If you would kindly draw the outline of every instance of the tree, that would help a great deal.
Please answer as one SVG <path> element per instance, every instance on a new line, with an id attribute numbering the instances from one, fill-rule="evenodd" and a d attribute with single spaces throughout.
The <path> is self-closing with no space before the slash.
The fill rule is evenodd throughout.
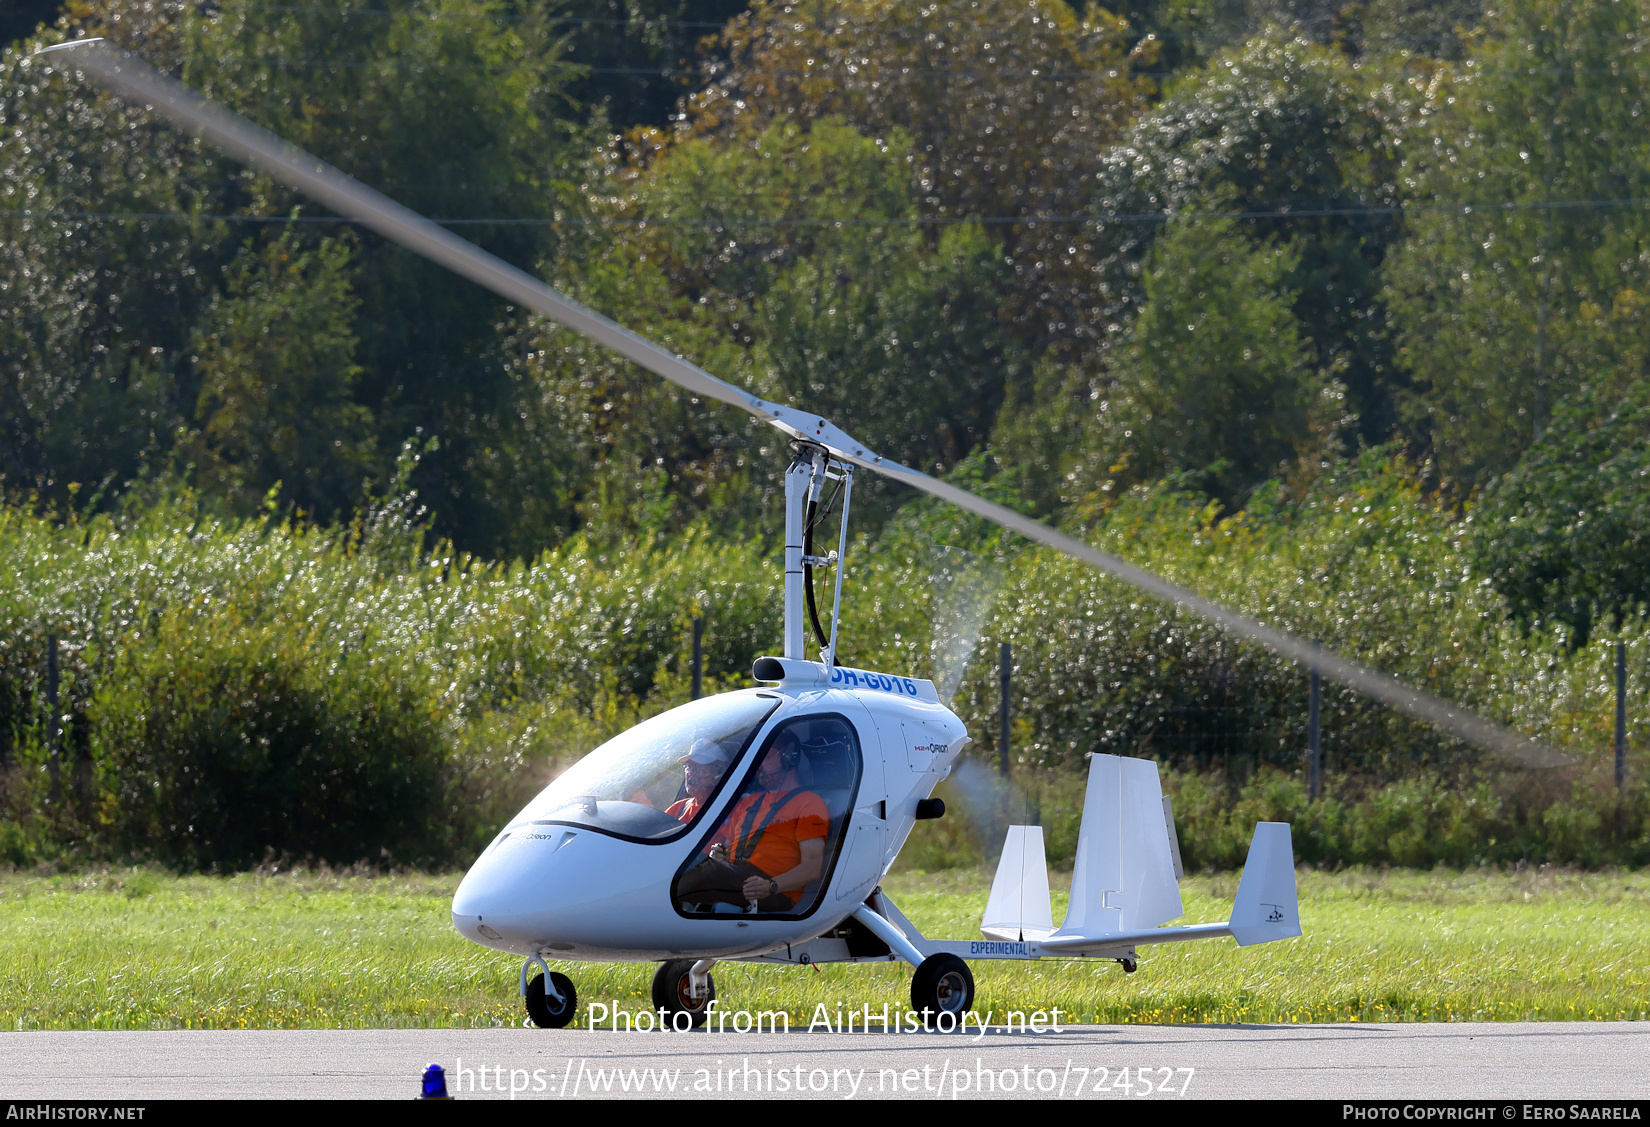
<path id="1" fill-rule="evenodd" d="M 548 0 L 418 0 L 385 8 L 374 0 L 275 8 L 233 0 L 191 24 L 184 79 L 422 214 L 461 224 L 463 236 L 530 272 L 556 257 L 556 211 L 573 197 L 566 181 L 586 140 L 563 91 L 579 72 L 562 58 L 557 13 Z M 512 526 L 538 490 L 556 493 L 555 462 L 535 459 L 531 445 L 503 460 L 522 476 L 501 481 L 498 449 L 522 443 L 522 384 L 511 376 L 503 344 L 511 316 L 502 299 L 397 246 L 368 237 L 355 255 L 353 286 L 360 300 L 357 400 L 371 411 L 384 460 L 410 435 L 438 436 L 441 450 L 420 463 L 418 488 L 434 513 L 433 529 L 468 550 L 496 553 L 512 540 Z M 301 201 L 262 177 L 242 173 L 240 182 L 252 209 L 285 212 Z"/>
<path id="2" fill-rule="evenodd" d="M 1269 28 L 1284 28 L 1315 43 L 1338 48 L 1354 56 L 1372 57 L 1389 54 L 1458 57 L 1467 37 L 1480 22 L 1484 8 L 1483 0 L 1130 0 L 1112 8 L 1140 32 L 1153 34 L 1163 42 L 1162 61 L 1171 72 L 1202 64 L 1252 38 L 1266 34 Z"/>
<path id="3" fill-rule="evenodd" d="M 304 202 L 273 183 L 74 77 L 65 59 L 9 52 L 0 104 L 0 195 L 29 217 L 5 216 L 8 237 L 0 241 L 0 354 L 7 362 L 0 388 L 0 479 L 8 487 L 62 500 L 74 481 L 120 485 L 170 460 L 177 434 L 194 420 L 202 389 L 186 348 L 247 235 Z M 105 36 L 423 213 L 463 225 L 463 234 L 527 270 L 555 257 L 557 211 L 578 197 L 566 180 L 585 158 L 586 137 L 563 90 L 579 73 L 559 55 L 561 27 L 548 0 L 415 0 L 390 6 L 359 0 L 330 5 L 195 4 L 174 0 L 87 0 L 66 17 L 69 34 Z M 559 463 L 523 430 L 526 388 L 505 351 L 513 316 L 502 300 L 401 249 L 369 236 L 358 243 L 351 266 L 352 290 L 361 304 L 350 396 L 359 407 L 333 449 L 364 452 L 354 425 L 372 419 L 377 479 L 388 479 L 392 451 L 417 434 L 442 438 L 440 452 L 419 464 L 419 485 L 435 512 L 435 528 L 468 550 L 505 551 L 523 512 L 563 511 Z M 311 214 L 292 253 L 319 253 L 327 216 Z M 567 530 L 537 523 L 532 534 L 559 539 Z"/>
<path id="4" fill-rule="evenodd" d="M 1249 240 L 1228 217 L 1192 214 L 1173 223 L 1151 252 L 1144 275 L 1145 302 L 1112 371 L 1109 396 L 1100 401 L 1094 440 L 1099 446 L 1089 472 L 1103 478 L 1111 466 L 1121 465 L 1125 480 L 1150 482 L 1174 470 L 1202 472 L 1204 490 L 1235 509 L 1253 487 L 1275 474 L 1310 447 L 1314 415 L 1325 413 L 1313 400 L 1322 395 L 1332 407 L 1335 387 L 1319 378 L 1291 308 L 1296 296 L 1284 287 L 1297 262 L 1291 250 Z"/>
<path id="5" fill-rule="evenodd" d="M 1612 371 L 1630 371 L 1650 346 L 1650 319 L 1610 317 L 1608 313 L 1650 291 L 1650 213 L 1626 202 L 1650 196 L 1650 166 L 1641 116 L 1650 88 L 1650 63 L 1643 46 L 1650 15 L 1638 0 L 1538 0 L 1505 8 L 1490 40 L 1432 83 L 1416 129 L 1406 140 L 1405 190 L 1413 201 L 1407 240 L 1388 264 L 1388 299 L 1404 363 L 1417 383 L 1414 424 L 1430 437 L 1440 469 L 1464 491 L 1512 467 L 1550 426 L 1555 406 L 1584 381 L 1613 381 Z"/>
<path id="6" fill-rule="evenodd" d="M 1000 251 L 977 225 L 948 228 L 935 249 L 924 247 L 920 234 L 909 230 L 798 262 L 755 304 L 755 317 L 772 374 L 771 382 L 787 401 L 807 405 L 836 420 L 878 452 L 906 464 L 942 472 L 985 443 L 1009 385 L 1024 367 L 1023 354 L 1003 328 Z"/>
<path id="7" fill-rule="evenodd" d="M 0 47 L 34 33 L 41 24 L 49 24 L 57 17 L 63 5 L 62 0 L 12 0 L 5 11 L 0 14 Z"/>
<path id="8" fill-rule="evenodd" d="M 1127 26 L 1098 8 L 1082 21 L 1060 0 L 946 0 L 925 6 L 881 0 L 759 2 L 723 35 L 728 69 L 689 105 L 696 130 L 733 139 L 760 133 L 776 121 L 806 122 L 836 116 L 871 138 L 887 138 L 896 129 L 911 138 L 910 176 L 923 217 L 947 223 L 986 221 L 1013 272 L 1014 325 L 1027 347 L 1079 354 L 1097 348 L 1105 333 L 1105 312 L 1096 293 L 1096 249 L 1075 219 L 1091 202 L 1100 155 L 1144 102 L 1151 85 L 1133 70 L 1152 56 L 1150 42 L 1131 54 Z"/>
<path id="9" fill-rule="evenodd" d="M 1355 8 L 1357 49 L 1366 54 L 1389 53 L 1457 59 L 1464 53 L 1468 40 L 1485 18 L 1484 0 L 1372 0 Z"/>
<path id="10" fill-rule="evenodd" d="M 1623 394 L 1617 385 L 1584 386 L 1556 405 L 1549 427 L 1512 470 L 1489 486 L 1472 511 L 1467 547 L 1474 567 L 1507 601 L 1515 618 L 1528 626 L 1545 623 L 1565 625 L 1571 647 L 1584 646 L 1600 623 L 1619 628 L 1623 620 L 1650 610 L 1650 386 L 1641 372 Z"/>
<path id="11" fill-rule="evenodd" d="M 910 180 L 911 142 L 898 132 L 877 140 L 829 118 L 807 126 L 779 122 L 747 139 L 681 136 L 641 164 L 614 166 L 604 203 L 613 233 L 565 279 L 586 301 L 729 379 L 775 400 L 810 405 L 885 455 L 931 468 L 948 468 L 984 442 L 1006 388 L 1027 367 L 1004 310 L 1008 283 L 999 248 L 977 227 L 958 224 L 933 245 L 921 228 Z M 661 468 L 691 512 L 730 502 L 723 524 L 765 521 L 758 499 L 771 484 L 766 463 L 784 458 L 786 445 L 722 409 L 708 410 L 560 331 L 545 334 L 536 350 L 542 378 L 596 436 L 603 472 L 616 472 L 605 493 L 641 499 L 643 485 Z M 855 512 L 873 526 L 887 509 L 883 486 L 863 480 L 856 489 Z M 747 475 L 743 464 L 759 459 L 765 468 Z"/>
<path id="12" fill-rule="evenodd" d="M 1370 90 L 1345 56 L 1274 26 L 1265 34 L 1217 55 L 1206 67 L 1188 73 L 1105 154 L 1098 211 L 1130 217 L 1097 230 L 1094 241 L 1111 248 L 1105 276 L 1114 280 L 1111 305 L 1120 321 L 1141 296 L 1130 275 L 1163 226 L 1145 219 L 1202 207 L 1219 194 L 1235 212 L 1256 214 L 1244 227 L 1256 237 L 1289 241 L 1295 256 L 1284 286 L 1294 293 L 1293 312 L 1320 368 L 1338 370 L 1361 436 L 1371 444 L 1387 441 L 1399 425 L 1397 380 L 1380 301 L 1381 263 L 1400 226 L 1390 207 L 1396 200 L 1397 145 L 1391 110 Z"/>
<path id="13" fill-rule="evenodd" d="M 357 300 L 349 287 L 350 252 L 347 244 L 330 238 L 308 251 L 290 228 L 260 252 L 249 242 L 227 269 L 225 289 L 212 299 L 192 340 L 193 358 L 202 386 L 194 415 L 200 427 L 193 444 L 199 483 L 207 493 L 224 498 L 231 508 L 249 516 L 270 490 L 280 485 L 283 501 L 326 523 L 347 516 L 376 467 L 370 412 L 351 397 L 361 369 L 354 362 Z"/>
<path id="14" fill-rule="evenodd" d="M 180 362 L 191 325 L 226 260 L 224 224 L 204 218 L 231 210 L 221 165 L 176 131 L 75 77 L 61 56 L 30 57 L 35 43 L 23 43 L 0 54 L 0 250 L 0 480 L 8 490 L 64 504 L 77 484 L 88 485 L 87 494 L 118 487 L 167 455 L 176 429 L 189 418 L 193 404 L 187 365 Z M 119 4 L 121 40 L 165 68 L 176 68 L 183 49 L 178 30 L 186 8 L 180 3 Z M 112 0 L 79 7 L 78 31 L 96 33 L 112 20 Z"/>
<path id="15" fill-rule="evenodd" d="M 566 32 L 565 58 L 582 68 L 582 74 L 567 86 L 568 95 L 587 108 L 601 113 L 610 127 L 624 132 L 634 127 L 667 128 L 679 103 L 704 82 L 699 42 L 713 38 L 746 6 L 743 0 L 567 0 L 555 25 Z"/>

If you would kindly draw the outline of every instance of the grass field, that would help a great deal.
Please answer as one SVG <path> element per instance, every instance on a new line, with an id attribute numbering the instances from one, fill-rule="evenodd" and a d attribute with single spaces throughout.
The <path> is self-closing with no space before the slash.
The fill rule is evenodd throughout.
<path id="1" fill-rule="evenodd" d="M 179 878 L 136 869 L 64 875 L 0 874 L 0 1029 L 475 1026 L 520 1023 L 516 960 L 463 942 L 450 927 L 447 912 L 456 874 L 380 877 L 312 872 Z M 1304 938 L 1240 950 L 1230 939 L 1149 949 L 1132 977 L 1110 962 L 975 963 L 978 1012 L 1059 1008 L 1085 1022 L 1115 1023 L 1646 1019 L 1650 1006 L 1650 873 L 1349 871 L 1299 874 Z M 804 1025 L 820 1001 L 830 1009 L 907 1005 L 909 971 L 892 965 L 781 969 L 722 963 L 715 972 L 719 997 L 729 1009 L 786 1009 Z M 884 885 L 925 933 L 936 937 L 975 938 L 990 873 L 957 870 L 895 875 Z M 582 1000 L 648 1009 L 652 965 L 566 965 Z M 1185 923 L 1225 919 L 1236 874 L 1187 878 Z"/>

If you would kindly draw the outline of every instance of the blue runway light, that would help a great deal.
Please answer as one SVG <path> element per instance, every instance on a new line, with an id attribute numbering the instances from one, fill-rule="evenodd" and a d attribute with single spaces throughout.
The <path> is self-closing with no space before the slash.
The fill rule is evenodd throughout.
<path id="1" fill-rule="evenodd" d="M 430 1063 L 423 1072 L 420 1099 L 450 1099 L 446 1084 L 444 1068 L 438 1063 Z"/>

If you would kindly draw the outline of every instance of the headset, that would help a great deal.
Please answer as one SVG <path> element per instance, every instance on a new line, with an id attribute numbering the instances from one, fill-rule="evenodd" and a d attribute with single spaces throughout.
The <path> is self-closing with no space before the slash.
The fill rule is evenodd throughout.
<path id="1" fill-rule="evenodd" d="M 793 770 L 799 762 L 802 750 L 801 741 L 793 727 L 787 727 L 780 732 L 769 750 L 779 751 L 782 768 L 786 773 Z"/>

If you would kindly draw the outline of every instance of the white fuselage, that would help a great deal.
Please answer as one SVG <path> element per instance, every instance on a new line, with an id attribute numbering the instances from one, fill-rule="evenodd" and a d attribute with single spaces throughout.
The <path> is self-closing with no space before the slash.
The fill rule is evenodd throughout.
<path id="1" fill-rule="evenodd" d="M 967 738 L 964 724 L 938 700 L 930 682 L 838 668 L 827 679 L 821 666 L 814 676 L 790 678 L 774 686 L 740 692 L 771 695 L 777 704 L 731 771 L 746 772 L 770 731 L 784 722 L 820 712 L 844 717 L 857 732 L 864 764 L 838 844 L 821 879 L 828 882 L 810 912 L 798 918 L 693 917 L 678 911 L 671 894 L 673 880 L 736 799 L 734 786 L 722 788 L 689 834 L 662 844 L 628 840 L 577 824 L 557 824 L 518 815 L 470 868 L 453 899 L 454 927 L 478 944 L 526 956 L 606 961 L 654 961 L 687 957 L 733 958 L 760 955 L 816 937 L 836 926 L 870 895 L 893 862 L 916 820 L 917 806 L 947 774 Z M 785 663 L 793 673 L 804 663 Z"/>

